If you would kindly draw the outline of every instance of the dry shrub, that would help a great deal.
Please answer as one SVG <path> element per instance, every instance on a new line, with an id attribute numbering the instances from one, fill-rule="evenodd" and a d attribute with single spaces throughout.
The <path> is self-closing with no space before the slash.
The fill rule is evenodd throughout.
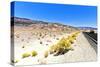
<path id="1" fill-rule="evenodd" d="M 22 53 L 22 58 L 25 58 L 30 56 L 32 55 L 28 52 L 27 52 L 23 54 Z"/>
<path id="2" fill-rule="evenodd" d="M 11 60 L 12 63 L 18 63 L 20 61 L 18 60 Z"/>
<path id="3" fill-rule="evenodd" d="M 25 46 L 22 46 L 22 48 L 25 48 Z"/>
<path id="4" fill-rule="evenodd" d="M 43 44 L 42 40 L 41 42 L 40 40 L 40 44 Z"/>
<path id="5" fill-rule="evenodd" d="M 70 50 L 73 50 L 72 45 L 74 43 L 74 39 L 75 40 L 78 33 L 77 31 L 76 33 L 72 34 L 69 36 L 67 37 L 69 38 L 64 38 L 64 37 L 60 40 L 59 41 L 57 44 L 51 46 L 49 52 L 51 53 L 49 54 L 54 54 L 54 56 L 56 56 L 64 54 Z"/>
<path id="6" fill-rule="evenodd" d="M 46 59 L 48 56 L 48 51 L 45 51 L 44 56 Z"/>
<path id="7" fill-rule="evenodd" d="M 34 50 L 31 52 L 33 58 L 34 57 L 38 54 L 35 50 Z"/>

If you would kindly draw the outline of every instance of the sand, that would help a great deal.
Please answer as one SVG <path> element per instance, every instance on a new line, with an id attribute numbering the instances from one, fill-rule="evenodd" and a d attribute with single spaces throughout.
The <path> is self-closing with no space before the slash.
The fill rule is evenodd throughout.
<path id="1" fill-rule="evenodd" d="M 30 28 L 31 29 L 26 31 L 26 29 L 18 30 L 21 28 L 17 28 L 15 34 L 15 38 L 14 42 L 15 42 L 14 46 L 15 54 L 15 60 L 18 60 L 18 62 L 14 64 L 17 65 L 26 65 L 41 64 L 46 64 L 59 63 L 74 62 L 92 61 L 96 61 L 97 59 L 97 55 L 95 51 L 88 41 L 82 33 L 82 32 L 78 34 L 78 35 L 75 41 L 74 40 L 74 44 L 72 44 L 73 50 L 71 50 L 63 55 L 55 56 L 52 55 L 54 54 L 49 54 L 47 58 L 44 58 L 44 52 L 48 50 L 52 45 L 57 43 L 62 37 L 66 37 L 71 34 L 65 33 L 54 33 L 51 35 L 50 33 L 46 33 L 48 34 L 43 38 L 38 38 L 41 36 L 36 32 L 41 33 L 37 31 L 39 31 L 40 30 L 35 30 L 35 34 L 34 31 Z M 38 55 L 34 57 L 28 56 L 30 57 L 24 58 L 22 58 L 22 54 L 26 52 L 31 52 L 33 50 L 37 51 Z M 47 32 L 45 31 L 40 31 L 43 32 Z M 41 41 L 42 43 L 42 44 L 40 43 Z M 23 47 L 24 45 L 24 49 Z"/>

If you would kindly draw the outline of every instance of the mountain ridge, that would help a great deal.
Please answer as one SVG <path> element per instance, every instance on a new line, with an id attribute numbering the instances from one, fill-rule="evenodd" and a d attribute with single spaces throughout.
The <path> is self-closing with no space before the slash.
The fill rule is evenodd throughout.
<path id="1" fill-rule="evenodd" d="M 84 30 L 97 30 L 97 28 L 91 27 L 78 27 L 79 29 Z"/>
<path id="2" fill-rule="evenodd" d="M 77 28 L 77 27 L 72 26 L 59 23 L 55 22 L 51 23 L 52 22 L 41 21 L 37 20 L 33 20 L 25 18 L 15 17 L 11 17 L 12 24 L 14 22 L 15 23 L 19 23 L 19 24 L 23 23 L 21 24 L 25 23 L 29 24 L 27 23 L 32 24 L 40 24 L 38 23 L 43 24 L 53 24 L 58 25 L 61 26 L 59 25 L 66 27 L 64 26 Z"/>
<path id="3" fill-rule="evenodd" d="M 60 26 L 70 28 L 78 30 L 80 29 L 81 30 L 97 30 L 97 28 L 89 27 L 76 27 L 68 25 L 65 25 L 60 23 L 54 22 L 56 23 L 52 22 L 54 23 L 44 21 L 34 20 L 29 19 L 25 18 L 15 17 L 11 17 L 11 22 L 12 24 L 14 21 L 14 25 L 23 26 L 30 26 L 32 24 L 42 24 L 50 26 L 51 24 L 53 27 Z"/>

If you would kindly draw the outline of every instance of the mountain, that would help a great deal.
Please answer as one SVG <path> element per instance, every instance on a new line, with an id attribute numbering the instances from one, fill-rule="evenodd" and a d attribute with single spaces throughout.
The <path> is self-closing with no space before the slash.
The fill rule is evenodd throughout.
<path id="1" fill-rule="evenodd" d="M 91 27 L 78 27 L 79 29 L 84 30 L 97 30 L 97 28 Z"/>
<path id="2" fill-rule="evenodd" d="M 72 26 L 66 25 L 64 25 L 60 23 L 47 22 L 43 21 L 33 20 L 25 18 L 13 17 L 11 19 L 11 23 L 15 26 L 19 26 L 24 27 L 22 26 L 26 27 L 24 26 L 29 27 L 31 27 L 35 29 L 38 29 L 36 28 L 41 29 L 52 31 L 54 30 L 57 31 L 64 31 L 71 32 L 79 30 L 78 28 Z"/>
<path id="3" fill-rule="evenodd" d="M 32 24 L 33 21 L 29 19 L 16 17 L 11 17 L 11 24 L 18 25 L 18 26 L 23 25 L 21 26 L 26 25 Z"/>

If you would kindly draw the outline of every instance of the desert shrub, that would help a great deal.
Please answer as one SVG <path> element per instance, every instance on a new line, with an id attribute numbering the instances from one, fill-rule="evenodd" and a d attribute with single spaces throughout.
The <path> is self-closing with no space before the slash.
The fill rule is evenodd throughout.
<path id="1" fill-rule="evenodd" d="M 55 49 L 55 45 L 53 45 L 51 46 L 49 52 L 50 50 L 50 54 L 53 54 Z"/>
<path id="2" fill-rule="evenodd" d="M 12 63 L 18 63 L 20 61 L 18 60 L 11 60 Z"/>
<path id="3" fill-rule="evenodd" d="M 48 45 L 47 43 L 46 45 Z"/>
<path id="4" fill-rule="evenodd" d="M 33 58 L 34 57 L 37 55 L 37 52 L 33 50 L 31 53 Z"/>
<path id="5" fill-rule="evenodd" d="M 65 49 L 60 47 L 58 51 L 53 55 L 56 56 L 57 56 L 62 54 L 64 50 Z"/>
<path id="6" fill-rule="evenodd" d="M 69 49 L 67 48 L 71 47 L 71 44 L 69 40 L 66 40 L 65 47 L 65 49 Z"/>
<path id="7" fill-rule="evenodd" d="M 40 38 L 37 39 L 40 40 Z"/>
<path id="8" fill-rule="evenodd" d="M 59 38 L 56 38 L 56 40 L 59 40 Z"/>
<path id="9" fill-rule="evenodd" d="M 46 59 L 48 56 L 48 51 L 45 51 L 44 56 Z"/>
<path id="10" fill-rule="evenodd" d="M 81 32 L 77 31 L 78 32 L 74 33 L 76 36 Z"/>
<path id="11" fill-rule="evenodd" d="M 75 39 L 76 39 L 76 37 L 79 32 L 77 32 L 72 34 L 66 38 L 64 36 L 62 39 L 61 38 L 57 44 L 51 46 L 49 52 L 51 53 L 49 54 L 54 54 L 54 56 L 56 56 L 64 54 L 70 50 L 73 50 L 72 46 L 70 45 L 73 44 Z"/>
<path id="12" fill-rule="evenodd" d="M 23 41 L 24 41 L 24 39 L 20 40 Z"/>
<path id="13" fill-rule="evenodd" d="M 75 39 L 76 38 L 70 37 L 68 39 L 70 43 L 73 43 Z"/>
<path id="14" fill-rule="evenodd" d="M 68 51 L 71 47 L 71 44 L 69 40 L 66 39 L 68 38 L 61 38 L 63 39 L 59 40 L 60 41 L 56 44 L 52 46 L 51 47 L 50 53 L 53 54 L 51 53 L 55 53 L 54 56 L 57 56 L 65 53 L 67 48 Z"/>
<path id="15" fill-rule="evenodd" d="M 42 33 L 40 33 L 39 35 L 41 38 L 42 34 Z"/>
<path id="16" fill-rule="evenodd" d="M 60 46 L 60 47 L 64 47 L 66 42 L 66 40 L 67 39 L 63 38 L 56 44 Z"/>
<path id="17" fill-rule="evenodd" d="M 53 50 L 55 51 L 53 52 L 57 52 L 60 48 L 60 45 L 55 45 Z"/>
<path id="18" fill-rule="evenodd" d="M 28 52 L 27 52 L 23 54 L 22 53 L 22 58 L 25 58 L 30 56 L 32 55 Z"/>
<path id="19" fill-rule="evenodd" d="M 76 37 L 76 34 L 72 34 L 72 37 Z"/>
<path id="20" fill-rule="evenodd" d="M 50 54 L 51 54 L 55 53 L 51 50 L 49 50 Z"/>
<path id="21" fill-rule="evenodd" d="M 43 44 L 42 40 L 41 42 L 40 40 L 40 44 Z"/>
<path id="22" fill-rule="evenodd" d="M 25 46 L 22 46 L 22 48 L 25 48 Z"/>

